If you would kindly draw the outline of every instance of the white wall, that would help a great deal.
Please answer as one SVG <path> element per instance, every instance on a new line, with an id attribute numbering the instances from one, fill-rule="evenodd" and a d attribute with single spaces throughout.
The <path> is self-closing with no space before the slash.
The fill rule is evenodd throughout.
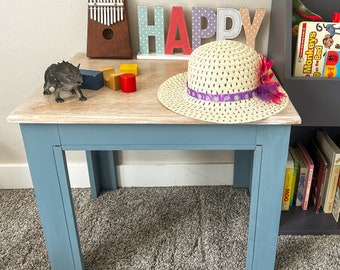
<path id="1" fill-rule="evenodd" d="M 0 5 L 0 76 L 1 80 L 0 89 L 0 188 L 30 187 L 30 182 L 24 149 L 18 125 L 6 123 L 6 118 L 20 103 L 43 83 L 43 74 L 46 68 L 52 63 L 68 59 L 76 53 L 86 51 L 87 25 L 87 1 L 71 0 L 31 0 L 23 1 L 1 0 Z M 138 52 L 138 33 L 136 9 L 136 5 L 146 5 L 150 7 L 157 5 L 165 7 L 166 19 L 170 16 L 171 5 L 183 5 L 190 33 L 191 15 L 191 7 L 231 7 L 235 8 L 246 7 L 250 9 L 252 16 L 256 8 L 264 8 L 268 10 L 257 39 L 256 48 L 259 52 L 266 53 L 269 27 L 269 16 L 271 0 L 222 0 L 216 1 L 202 0 L 198 1 L 162 0 L 157 1 L 149 0 L 127 0 L 132 43 L 134 52 Z M 198 151 L 127 151 L 120 154 L 120 161 L 126 172 L 137 169 L 140 164 L 156 165 L 163 164 L 168 164 L 172 165 L 193 163 L 198 164 L 211 164 L 215 165 L 233 162 L 233 152 Z M 82 186 L 84 177 L 84 155 L 80 153 L 69 153 L 68 157 L 72 165 L 71 180 L 74 186 Z M 226 172 L 217 170 L 214 174 L 210 172 L 202 175 L 202 179 L 212 177 L 225 177 Z M 185 176 L 189 178 L 195 174 L 188 174 L 188 166 L 183 174 L 173 176 L 180 178 Z M 129 179 L 136 176 L 122 173 Z M 163 170 L 164 176 L 168 175 L 167 170 Z M 153 183 L 157 184 L 158 179 L 152 179 Z M 196 173 L 201 174 L 200 169 L 196 169 Z M 227 173 L 231 177 L 230 167 Z M 244 35 L 240 35 L 240 39 L 244 39 Z M 178 168 L 181 172 L 181 167 L 175 167 L 171 169 Z M 162 170 L 161 166 L 156 168 Z M 154 176 L 150 172 L 150 177 Z"/>

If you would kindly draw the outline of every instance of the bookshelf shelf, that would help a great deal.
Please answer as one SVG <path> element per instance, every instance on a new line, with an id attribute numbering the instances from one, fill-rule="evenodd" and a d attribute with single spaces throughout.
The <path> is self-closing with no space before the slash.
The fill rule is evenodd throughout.
<path id="1" fill-rule="evenodd" d="M 268 58 L 274 60 L 274 71 L 277 77 L 287 92 L 294 105 L 298 111 L 302 119 L 302 125 L 292 127 L 291 144 L 295 144 L 296 140 L 300 140 L 307 145 L 311 142 L 318 128 L 323 128 L 330 132 L 334 137 L 340 137 L 340 79 L 295 77 L 293 74 L 293 68 L 295 56 L 296 38 L 292 36 L 292 4 L 293 0 L 281 1 L 276 1 L 272 0 L 268 54 Z M 280 234 L 340 234 L 340 223 L 336 223 L 331 214 L 315 214 L 311 209 L 305 212 L 301 211 L 300 207 L 295 207 L 287 212 L 283 212 L 281 217 Z M 331 0 L 302 0 L 308 7 L 323 17 L 325 21 L 332 21 L 332 12 L 340 10 L 340 5 L 337 1 Z"/>
<path id="2" fill-rule="evenodd" d="M 315 235 L 340 234 L 340 223 L 335 222 L 334 218 L 331 214 L 327 214 L 321 213 L 317 214 L 313 211 L 313 207 L 309 207 L 308 211 L 302 211 L 300 207 L 293 206 L 290 210 L 286 212 L 282 212 L 281 217 L 280 224 L 280 228 L 279 235 L 304 235 L 308 234 Z"/>

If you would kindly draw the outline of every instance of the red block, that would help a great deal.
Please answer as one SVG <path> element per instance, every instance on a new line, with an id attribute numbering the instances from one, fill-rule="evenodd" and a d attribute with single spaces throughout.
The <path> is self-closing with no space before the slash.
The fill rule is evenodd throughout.
<path id="1" fill-rule="evenodd" d="M 121 88 L 122 92 L 128 93 L 135 92 L 136 90 L 136 76 L 133 74 L 128 73 L 126 74 L 122 74 L 120 77 Z"/>

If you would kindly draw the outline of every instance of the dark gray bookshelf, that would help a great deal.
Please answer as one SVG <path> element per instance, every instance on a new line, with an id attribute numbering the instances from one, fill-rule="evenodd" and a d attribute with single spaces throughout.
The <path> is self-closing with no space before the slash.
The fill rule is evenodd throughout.
<path id="1" fill-rule="evenodd" d="M 307 235 L 305 234 L 317 235 L 340 234 L 340 223 L 336 222 L 331 214 L 327 214 L 321 213 L 316 214 L 311 206 L 307 211 L 303 211 L 300 207 L 292 206 L 289 211 L 282 212 L 281 217 L 279 234 L 282 235 Z"/>
<path id="2" fill-rule="evenodd" d="M 288 93 L 292 101 L 302 118 L 302 126 L 340 126 L 340 79 L 332 78 L 315 78 L 293 77 L 293 67 L 295 55 L 296 39 L 292 35 L 292 28 L 291 24 L 292 18 L 292 0 L 287 0 L 283 1 L 273 0 L 272 4 L 268 50 L 268 58 L 274 59 L 274 70 L 278 78 Z M 340 2 L 332 0 L 309 0 L 305 1 L 307 6 L 322 16 L 326 20 L 332 21 L 332 12 L 340 9 Z"/>
<path id="3" fill-rule="evenodd" d="M 330 132 L 333 138 L 340 138 L 340 79 L 336 78 L 315 78 L 293 77 L 293 67 L 295 59 L 296 38 L 292 36 L 292 0 L 273 0 L 271 9 L 270 30 L 268 48 L 268 58 L 274 61 L 274 71 L 277 77 L 285 89 L 301 117 L 302 121 L 301 125 L 292 127 L 291 140 L 291 145 L 294 145 L 296 141 L 300 140 L 309 146 L 315 135 L 315 131 L 320 128 L 324 129 Z M 282 212 L 280 230 L 280 234 L 340 234 L 340 223 L 336 223 L 331 214 L 315 214 L 311 209 L 307 211 L 303 211 L 298 207 L 293 207 L 289 212 Z M 301 0 L 306 6 L 323 17 L 325 21 L 332 21 L 332 12 L 340 10 L 340 2 L 332 0 Z"/>

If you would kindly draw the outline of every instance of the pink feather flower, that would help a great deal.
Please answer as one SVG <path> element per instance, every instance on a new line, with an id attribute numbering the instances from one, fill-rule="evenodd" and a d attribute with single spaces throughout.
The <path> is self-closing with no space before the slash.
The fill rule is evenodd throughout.
<path id="1" fill-rule="evenodd" d="M 267 102 L 273 102 L 277 104 L 281 104 L 283 98 L 287 96 L 286 95 L 278 90 L 280 85 L 279 83 L 272 80 L 274 74 L 271 68 L 273 64 L 273 60 L 267 60 L 267 58 L 262 55 L 260 55 L 261 64 L 260 67 L 260 78 L 261 82 L 260 84 L 256 89 L 256 93 L 258 97 Z"/>

